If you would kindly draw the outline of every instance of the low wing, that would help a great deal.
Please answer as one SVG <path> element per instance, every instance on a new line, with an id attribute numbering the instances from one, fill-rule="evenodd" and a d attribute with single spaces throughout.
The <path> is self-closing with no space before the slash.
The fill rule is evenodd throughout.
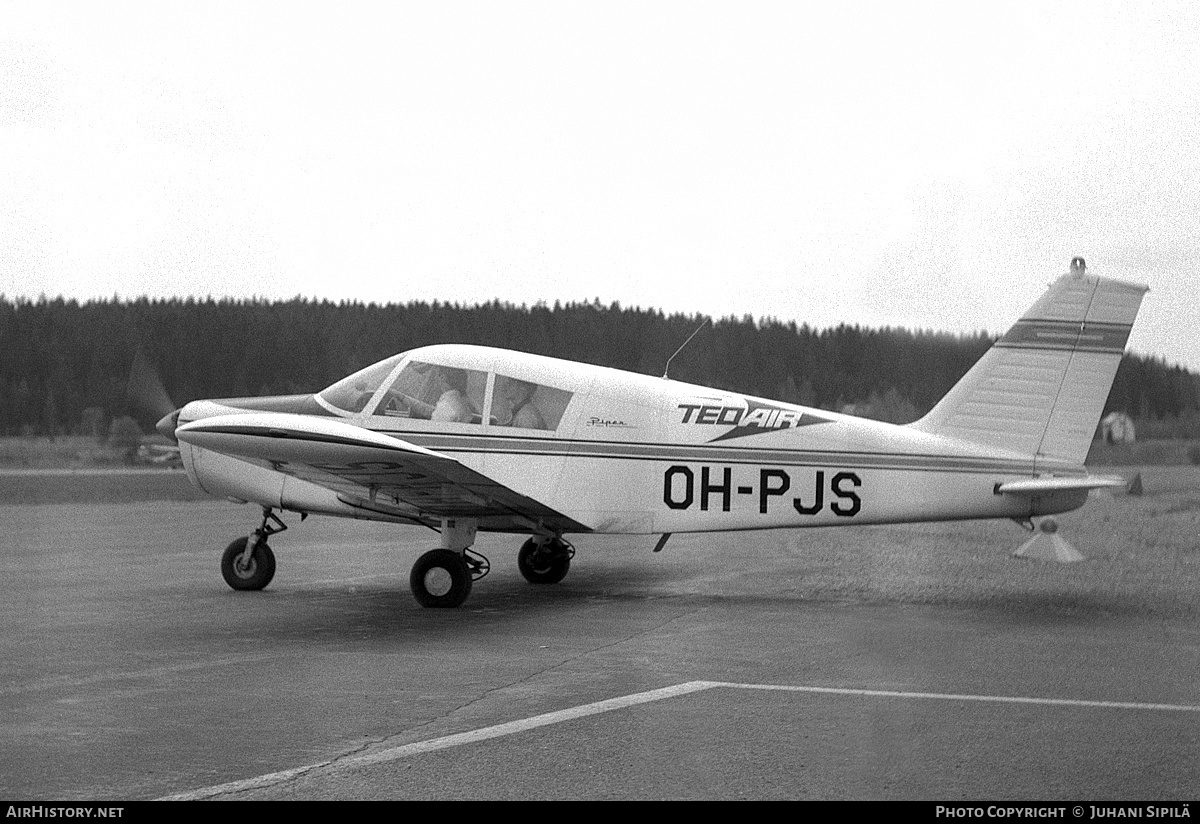
<path id="1" fill-rule="evenodd" d="M 506 487 L 446 455 L 404 441 L 329 418 L 270 412 L 216 416 L 181 425 L 176 431 L 179 441 L 244 460 L 334 490 L 346 504 L 437 525 L 441 518 L 477 518 L 481 529 L 508 531 L 588 531 L 587 527 L 531 498 Z"/>
<path id="2" fill-rule="evenodd" d="M 1116 476 L 1088 476 L 1074 477 L 1051 477 L 1013 481 L 996 484 L 995 494 L 1028 495 L 1063 492 L 1084 491 L 1100 488 L 1124 488 L 1128 485 L 1124 479 Z"/>

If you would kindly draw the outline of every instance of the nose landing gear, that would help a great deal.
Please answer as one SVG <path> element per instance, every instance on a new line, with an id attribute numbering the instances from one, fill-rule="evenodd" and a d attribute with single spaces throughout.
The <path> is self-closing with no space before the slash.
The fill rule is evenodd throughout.
<path id="1" fill-rule="evenodd" d="M 267 543 L 267 538 L 288 528 L 269 507 L 264 507 L 262 524 L 251 535 L 239 538 L 232 542 L 223 553 L 221 563 L 222 576 L 228 585 L 235 590 L 261 590 L 269 584 L 275 574 L 276 564 L 274 555 Z"/>

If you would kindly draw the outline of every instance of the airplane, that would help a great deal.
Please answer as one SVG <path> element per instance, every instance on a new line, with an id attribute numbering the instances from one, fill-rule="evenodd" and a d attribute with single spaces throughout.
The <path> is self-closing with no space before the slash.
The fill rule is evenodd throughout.
<path id="1" fill-rule="evenodd" d="M 565 578 L 576 550 L 567 536 L 581 534 L 657 535 L 656 553 L 672 534 L 970 519 L 1010 518 L 1032 530 L 1034 519 L 1077 509 L 1093 489 L 1125 486 L 1122 478 L 1089 475 L 1085 458 L 1147 286 L 1089 275 L 1082 257 L 1077 259 L 924 417 L 908 425 L 896 425 L 652 376 L 503 349 L 453 343 L 414 348 L 373 364 L 315 394 L 193 401 L 160 419 L 157 429 L 178 443 L 189 481 L 209 495 L 261 506 L 261 524 L 226 547 L 220 563 L 224 579 L 234 590 L 260 590 L 273 579 L 276 562 L 267 540 L 287 528 L 278 513 L 317 514 L 428 526 L 440 534 L 439 544 L 416 559 L 409 576 L 413 596 L 424 607 L 458 607 L 491 566 L 473 547 L 478 530 L 527 535 L 517 554 L 517 567 L 528 582 L 551 585 Z"/>

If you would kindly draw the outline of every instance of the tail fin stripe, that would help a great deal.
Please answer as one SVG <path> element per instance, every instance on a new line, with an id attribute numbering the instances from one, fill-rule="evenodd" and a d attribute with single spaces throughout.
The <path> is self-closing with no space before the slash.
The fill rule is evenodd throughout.
<path id="1" fill-rule="evenodd" d="M 1032 319 L 1021 319 L 995 345 L 1004 348 L 1030 348 L 1069 351 L 1110 352 L 1117 353 L 1123 352 L 1133 324 L 1106 323 Z"/>

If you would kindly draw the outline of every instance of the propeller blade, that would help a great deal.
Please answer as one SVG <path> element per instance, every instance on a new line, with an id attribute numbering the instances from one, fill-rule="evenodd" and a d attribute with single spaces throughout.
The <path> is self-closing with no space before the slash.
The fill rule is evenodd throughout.
<path id="1" fill-rule="evenodd" d="M 165 389 L 157 370 L 148 360 L 139 347 L 134 357 L 126 390 L 127 398 L 134 410 L 157 420 L 172 413 L 176 408 Z"/>

